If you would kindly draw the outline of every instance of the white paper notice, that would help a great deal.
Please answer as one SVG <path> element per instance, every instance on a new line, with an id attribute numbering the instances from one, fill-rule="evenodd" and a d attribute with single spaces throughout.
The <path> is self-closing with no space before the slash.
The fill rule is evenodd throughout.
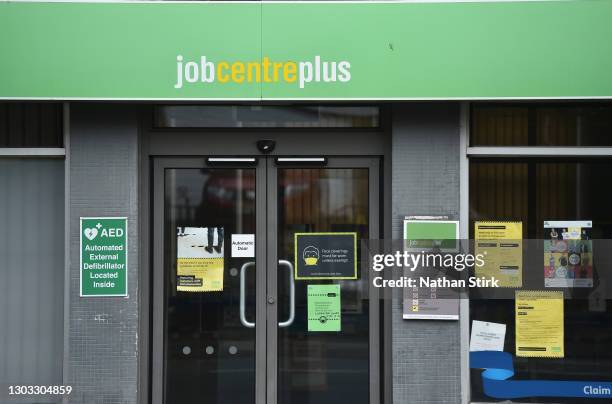
<path id="1" fill-rule="evenodd" d="M 470 351 L 504 351 L 504 344 L 506 328 L 506 324 L 503 324 L 473 320 L 472 325 L 470 344 Z"/>
<path id="2" fill-rule="evenodd" d="M 251 258 L 255 257 L 255 234 L 231 234 L 231 256 L 239 258 Z"/>

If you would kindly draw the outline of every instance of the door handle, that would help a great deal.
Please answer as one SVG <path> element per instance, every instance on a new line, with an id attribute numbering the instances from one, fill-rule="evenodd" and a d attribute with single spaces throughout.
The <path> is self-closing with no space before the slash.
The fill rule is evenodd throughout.
<path id="1" fill-rule="evenodd" d="M 246 318 L 246 284 L 245 275 L 247 268 L 254 266 L 256 262 L 252 261 L 243 264 L 240 271 L 240 302 L 239 304 L 240 320 L 243 326 L 249 328 L 255 328 L 255 322 L 249 322 Z"/>
<path id="2" fill-rule="evenodd" d="M 278 322 L 278 327 L 287 327 L 291 325 L 294 321 L 295 317 L 295 293 L 294 270 L 293 265 L 289 261 L 285 260 L 278 260 L 279 267 L 284 266 L 288 269 L 289 291 L 290 308 L 289 312 L 289 316 L 287 320 L 282 322 Z"/>

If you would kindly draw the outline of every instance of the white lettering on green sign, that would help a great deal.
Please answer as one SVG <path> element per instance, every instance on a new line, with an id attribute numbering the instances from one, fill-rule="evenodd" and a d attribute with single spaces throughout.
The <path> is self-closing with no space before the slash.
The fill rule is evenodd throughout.
<path id="1" fill-rule="evenodd" d="M 80 293 L 81 297 L 90 296 L 127 296 L 127 217 L 82 217 L 80 221 Z"/>

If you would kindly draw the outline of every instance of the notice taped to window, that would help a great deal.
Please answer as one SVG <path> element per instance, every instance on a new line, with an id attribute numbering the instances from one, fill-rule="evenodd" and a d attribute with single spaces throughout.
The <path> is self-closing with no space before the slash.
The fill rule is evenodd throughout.
<path id="1" fill-rule="evenodd" d="M 593 287 L 593 245 L 591 237 L 592 221 L 544 221 L 544 281 L 545 287 L 559 288 L 564 287 Z"/>
<path id="2" fill-rule="evenodd" d="M 470 352 L 479 351 L 504 351 L 504 347 L 506 330 L 506 324 L 488 322 L 473 320 L 472 325 L 470 343 Z"/>
<path id="3" fill-rule="evenodd" d="M 564 358 L 564 301 L 562 292 L 554 291 L 517 291 L 515 295 L 516 346 L 516 357 L 539 357 Z"/>
<path id="4" fill-rule="evenodd" d="M 295 280 L 316 279 L 357 279 L 357 232 L 338 232 L 336 233 L 295 233 Z"/>
<path id="5" fill-rule="evenodd" d="M 522 287 L 522 222 L 513 222 L 477 221 L 475 224 L 475 255 L 485 255 L 484 265 L 475 268 L 476 276 L 497 279 L 499 287 Z"/>
<path id="6" fill-rule="evenodd" d="M 188 292 L 204 292 L 223 291 L 224 269 L 224 232 L 223 227 L 177 227 L 177 267 L 176 284 L 177 291 Z"/>
<path id="7" fill-rule="evenodd" d="M 255 234 L 231 234 L 231 258 L 255 258 Z"/>
<path id="8" fill-rule="evenodd" d="M 341 308 L 340 285 L 308 285 L 307 290 L 307 300 L 308 332 L 341 332 Z"/>

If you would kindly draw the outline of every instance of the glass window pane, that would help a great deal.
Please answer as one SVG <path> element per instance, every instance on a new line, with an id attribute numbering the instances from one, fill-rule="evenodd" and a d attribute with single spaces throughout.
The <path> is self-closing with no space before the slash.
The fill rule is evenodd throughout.
<path id="1" fill-rule="evenodd" d="M 605 184 L 612 183 L 612 159 L 572 160 L 556 160 L 520 159 L 516 160 L 484 159 L 471 159 L 470 164 L 470 232 L 473 239 L 474 220 L 515 220 L 523 222 L 523 238 L 544 239 L 544 220 L 593 220 L 592 239 L 607 239 L 612 237 L 612 192 Z M 612 353 L 608 348 L 612 340 L 612 330 L 609 326 L 609 318 L 612 313 L 611 302 L 607 300 L 604 311 L 591 309 L 588 299 L 564 300 L 565 357 L 561 359 L 533 358 L 514 358 L 515 378 L 523 380 L 537 379 L 556 380 L 612 380 Z M 470 319 L 506 324 L 505 351 L 514 354 L 515 344 L 515 313 L 514 300 L 483 300 L 471 299 L 470 304 Z M 495 401 L 483 394 L 481 370 L 471 370 L 471 401 L 480 402 Z M 521 403 L 583 403 L 585 399 L 559 398 L 520 398 Z M 534 266 L 525 265 L 523 271 L 540 271 L 544 285 L 543 264 Z"/>
<path id="2" fill-rule="evenodd" d="M 260 127 L 303 127 L 307 128 L 326 127 L 344 127 L 373 128 L 379 126 L 379 107 L 293 106 L 289 107 L 273 106 L 204 106 L 190 105 L 188 106 L 159 106 L 155 108 L 155 117 L 154 126 L 160 128 L 186 128 L 209 127 L 219 128 Z"/>
<path id="3" fill-rule="evenodd" d="M 63 334 L 64 234 L 64 160 L 0 159 L 0 386 L 6 389 L 7 384 L 32 385 L 57 385 L 62 383 Z"/>
<path id="4" fill-rule="evenodd" d="M 369 319 L 368 274 L 360 272 L 357 280 L 319 280 L 311 279 L 295 281 L 295 320 L 290 326 L 278 328 L 278 402 L 286 404 L 304 404 L 367 403 L 369 399 Z M 279 168 L 278 185 L 278 257 L 295 263 L 294 233 L 345 232 L 356 232 L 358 240 L 369 239 L 369 171 L 365 168 Z M 308 330 L 308 285 L 341 284 L 341 332 L 313 332 Z M 278 302 L 289 302 L 289 284 L 283 268 L 279 268 L 278 285 Z M 278 304 L 278 321 L 282 322 L 289 318 L 289 304 Z"/>
<path id="5" fill-rule="evenodd" d="M 231 253 L 232 235 L 252 235 L 256 234 L 255 197 L 255 169 L 186 168 L 165 170 L 165 233 L 164 237 L 165 259 L 165 375 L 166 379 L 165 402 L 186 404 L 215 403 L 254 403 L 255 396 L 255 328 L 246 328 L 241 322 L 239 314 L 241 268 L 246 264 L 254 264 L 254 258 Z M 255 322 L 255 277 L 257 268 L 252 265 L 244 269 L 246 309 L 245 316 L 250 322 Z"/>
<path id="6" fill-rule="evenodd" d="M 470 231 L 472 235 L 474 220 L 518 220 L 523 222 L 524 238 L 544 238 L 543 221 L 548 220 L 593 220 L 592 238 L 597 239 L 612 238 L 612 210 L 610 206 L 612 199 L 612 191 L 602 184 L 612 183 L 612 161 L 608 159 L 553 161 L 547 161 L 528 159 L 508 161 L 488 159 L 470 159 Z"/>
<path id="7" fill-rule="evenodd" d="M 520 105 L 476 104 L 472 107 L 470 140 L 472 146 L 612 146 L 612 105 L 608 103 L 592 104 L 528 105 Z"/>
<path id="8" fill-rule="evenodd" d="M 41 147 L 52 147 L 59 148 L 63 147 L 63 129 L 62 104 L 56 103 L 20 103 L 6 102 L 0 104 L 0 147 L 30 148 Z"/>

